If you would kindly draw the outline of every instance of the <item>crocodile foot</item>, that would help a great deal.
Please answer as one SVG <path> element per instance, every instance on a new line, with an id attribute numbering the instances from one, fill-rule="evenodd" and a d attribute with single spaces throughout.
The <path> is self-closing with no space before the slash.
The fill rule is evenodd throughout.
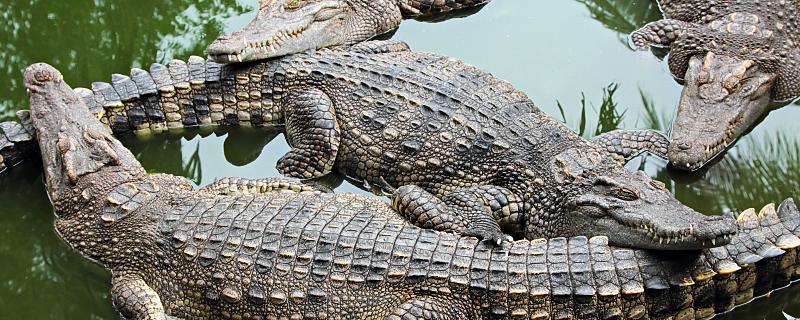
<path id="1" fill-rule="evenodd" d="M 513 241 L 513 237 L 505 234 L 502 231 L 496 223 L 482 223 L 479 221 L 474 221 L 463 231 L 462 235 L 475 237 L 481 240 L 486 241 L 494 245 L 501 245 L 503 241 Z"/>
<path id="2" fill-rule="evenodd" d="M 630 34 L 630 44 L 634 49 L 641 50 L 645 50 L 652 46 L 658 46 L 665 47 L 669 46 L 688 31 L 693 28 L 692 24 L 687 22 L 669 19 L 665 19 L 653 22 Z"/>

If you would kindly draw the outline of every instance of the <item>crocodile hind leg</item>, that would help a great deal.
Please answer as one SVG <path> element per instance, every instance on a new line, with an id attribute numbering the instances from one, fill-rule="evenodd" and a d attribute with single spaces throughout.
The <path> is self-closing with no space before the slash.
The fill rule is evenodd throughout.
<path id="1" fill-rule="evenodd" d="M 385 320 L 446 320 L 465 319 L 469 318 L 463 310 L 457 310 L 458 303 L 442 302 L 431 298 L 423 297 L 409 300 L 393 311 Z"/>
<path id="2" fill-rule="evenodd" d="M 131 274 L 125 274 L 121 275 L 115 275 L 112 279 L 112 298 L 115 306 L 122 316 L 127 320 L 178 320 L 165 314 L 165 310 L 157 293 L 148 285 L 144 281 L 140 276 Z"/>
<path id="3" fill-rule="evenodd" d="M 598 136 L 592 139 L 592 142 L 602 147 L 612 154 L 618 155 L 627 160 L 628 160 L 643 152 L 648 152 L 662 158 L 667 159 L 667 151 L 670 143 L 669 139 L 660 133 L 653 130 L 614 130 Z"/>
<path id="4" fill-rule="evenodd" d="M 393 193 L 392 207 L 408 220 L 419 227 L 476 237 L 499 245 L 504 240 L 509 238 L 501 229 L 498 219 L 503 219 L 509 217 L 519 217 L 523 207 L 521 201 L 509 191 L 503 188 L 492 186 L 479 186 L 455 191 L 440 199 L 419 187 L 411 185 L 399 187 Z"/>
<path id="5" fill-rule="evenodd" d="M 317 89 L 308 89 L 290 93 L 285 99 L 287 107 L 285 111 L 286 117 L 286 138 L 293 149 L 279 160 L 277 166 L 278 171 L 287 176 L 302 179 L 318 178 L 330 172 L 334 165 L 340 142 L 340 134 L 333 104 L 330 98 L 324 93 Z"/>
<path id="6" fill-rule="evenodd" d="M 408 17 L 431 16 L 436 15 L 451 11 L 481 6 L 490 2 L 492 0 L 449 0 L 445 1 L 437 0 L 399 0 L 398 3 L 400 7 L 403 17 L 410 18 Z"/>
<path id="7" fill-rule="evenodd" d="M 227 177 L 216 181 L 198 190 L 202 192 L 220 195 L 254 194 L 271 192 L 281 190 L 285 190 L 297 192 L 316 192 L 333 193 L 331 189 L 321 185 L 306 183 L 293 179 L 273 177 L 260 179 L 251 179 L 232 177 Z"/>

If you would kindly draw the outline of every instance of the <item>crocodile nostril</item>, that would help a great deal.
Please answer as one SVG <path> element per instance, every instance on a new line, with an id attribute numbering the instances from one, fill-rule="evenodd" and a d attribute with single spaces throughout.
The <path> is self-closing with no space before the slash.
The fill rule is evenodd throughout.
<path id="1" fill-rule="evenodd" d="M 680 142 L 682 143 L 678 143 L 677 146 L 680 150 L 687 150 L 691 149 L 691 145 L 689 143 L 685 142 Z"/>

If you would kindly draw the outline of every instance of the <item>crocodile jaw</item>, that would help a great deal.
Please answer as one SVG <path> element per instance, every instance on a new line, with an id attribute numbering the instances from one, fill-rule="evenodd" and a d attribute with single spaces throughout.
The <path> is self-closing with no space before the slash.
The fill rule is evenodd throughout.
<path id="1" fill-rule="evenodd" d="M 760 119 L 768 109 L 771 103 L 770 94 L 776 75 L 764 72 L 750 60 L 744 60 L 708 53 L 705 57 L 697 55 L 691 58 L 685 79 L 685 85 L 672 130 L 672 142 L 668 151 L 668 157 L 672 165 L 679 169 L 693 171 L 699 169 L 722 152 Z"/>
<path id="2" fill-rule="evenodd" d="M 660 250 L 693 250 L 727 245 L 735 234 L 736 228 L 733 219 L 719 216 L 705 216 L 680 204 L 677 200 L 652 202 L 644 200 L 629 202 L 606 198 L 602 200 L 604 213 L 598 215 L 596 207 L 592 208 L 586 202 L 580 203 L 571 209 L 569 221 L 575 225 L 574 235 L 607 236 L 610 243 L 616 246 Z"/>
<path id="3" fill-rule="evenodd" d="M 561 224 L 567 226 L 567 235 L 606 236 L 611 244 L 624 247 L 665 250 L 693 250 L 719 246 L 728 244 L 737 230 L 732 219 L 715 216 L 706 216 L 688 207 L 677 200 L 661 182 L 652 179 L 644 172 L 631 173 L 621 166 L 596 169 L 591 172 L 582 174 L 574 184 L 582 186 L 564 201 Z"/>
<path id="4" fill-rule="evenodd" d="M 307 50 L 346 44 L 348 42 L 347 21 L 353 14 L 352 8 L 344 1 L 332 0 L 309 3 L 301 7 L 295 7 L 290 4 L 296 0 L 271 1 L 261 7 L 256 18 L 248 25 L 230 35 L 221 36 L 209 46 L 207 52 L 210 58 L 219 63 L 245 62 L 281 56 L 301 52 Z"/>
<path id="5" fill-rule="evenodd" d="M 661 223 L 655 223 L 643 218 L 618 217 L 597 221 L 598 226 L 607 229 L 610 235 L 621 228 L 627 230 L 613 236 L 615 239 L 612 243 L 619 246 L 658 250 L 692 250 L 717 247 L 729 244 L 735 234 L 736 227 L 733 219 L 720 216 L 710 216 L 701 218 L 693 217 L 698 212 L 680 212 L 677 216 L 688 217 L 688 220 L 676 226 L 658 227 Z"/>

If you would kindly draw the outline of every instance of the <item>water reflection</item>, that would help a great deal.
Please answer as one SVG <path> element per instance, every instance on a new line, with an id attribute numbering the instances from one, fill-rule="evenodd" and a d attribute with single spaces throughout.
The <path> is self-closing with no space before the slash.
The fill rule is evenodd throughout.
<path id="1" fill-rule="evenodd" d="M 584 4 L 589 11 L 593 20 L 600 22 L 604 26 L 619 33 L 621 38 L 627 39 L 627 35 L 649 22 L 661 19 L 662 15 L 655 0 L 618 1 L 608 0 L 575 0 L 578 2 Z"/>
<path id="2" fill-rule="evenodd" d="M 129 135 L 124 135 L 119 138 L 132 152 L 149 173 L 166 173 L 183 176 L 198 185 L 202 180 L 202 171 L 200 153 L 200 145 L 186 146 L 181 134 L 170 134 L 139 136 Z M 182 150 L 188 150 L 188 154 L 184 155 Z"/>
<path id="3" fill-rule="evenodd" d="M 256 128 L 243 127 L 229 132 L 224 144 L 225 159 L 233 165 L 241 167 L 253 162 L 261 155 L 263 148 L 281 134 L 281 131 L 276 128 Z"/>
<path id="4" fill-rule="evenodd" d="M 253 1 L 248 1 L 246 6 L 234 0 L 185 0 L 127 1 L 107 0 L 82 1 L 45 0 L 1 0 L 0 5 L 0 15 L 4 23 L 0 24 L 0 74 L 7 75 L 0 78 L 0 119 L 12 119 L 14 111 L 28 104 L 21 81 L 22 69 L 35 62 L 48 62 L 64 72 L 65 80 L 73 86 L 89 86 L 91 81 L 108 81 L 112 72 L 127 74 L 131 67 L 147 66 L 155 62 L 165 62 L 175 57 L 185 57 L 191 54 L 203 54 L 206 44 L 222 31 L 224 18 L 251 10 Z"/>
<path id="5" fill-rule="evenodd" d="M 133 153 L 141 162 L 147 171 L 153 173 L 166 173 L 185 177 L 198 186 L 211 182 L 203 178 L 203 168 L 208 166 L 212 159 L 201 156 L 202 140 L 209 140 L 212 150 L 202 154 L 213 153 L 217 161 L 237 167 L 248 167 L 261 157 L 264 147 L 281 135 L 281 131 L 276 128 L 226 127 L 208 127 L 200 129 L 175 130 L 161 134 L 135 135 L 129 134 L 118 137 Z M 263 166 L 263 170 L 244 175 L 252 178 L 267 176 L 268 172 L 274 175 L 278 172 L 269 172 L 271 167 L 265 166 L 259 161 L 258 166 Z M 289 150 L 282 137 L 275 143 L 286 146 L 273 148 Z M 215 144 L 222 140 L 222 145 Z M 272 152 L 276 156 L 279 152 Z"/>
<path id="6" fill-rule="evenodd" d="M 53 214 L 42 181 L 41 171 L 38 163 L 30 162 L 3 175 L 0 185 L 0 202 L 3 206 L 0 222 L 0 254 L 3 258 L 0 268 L 0 318 L 31 319 L 118 319 L 117 313 L 112 308 L 109 296 L 110 284 L 110 273 L 73 252 L 58 237 L 53 228 Z"/>

